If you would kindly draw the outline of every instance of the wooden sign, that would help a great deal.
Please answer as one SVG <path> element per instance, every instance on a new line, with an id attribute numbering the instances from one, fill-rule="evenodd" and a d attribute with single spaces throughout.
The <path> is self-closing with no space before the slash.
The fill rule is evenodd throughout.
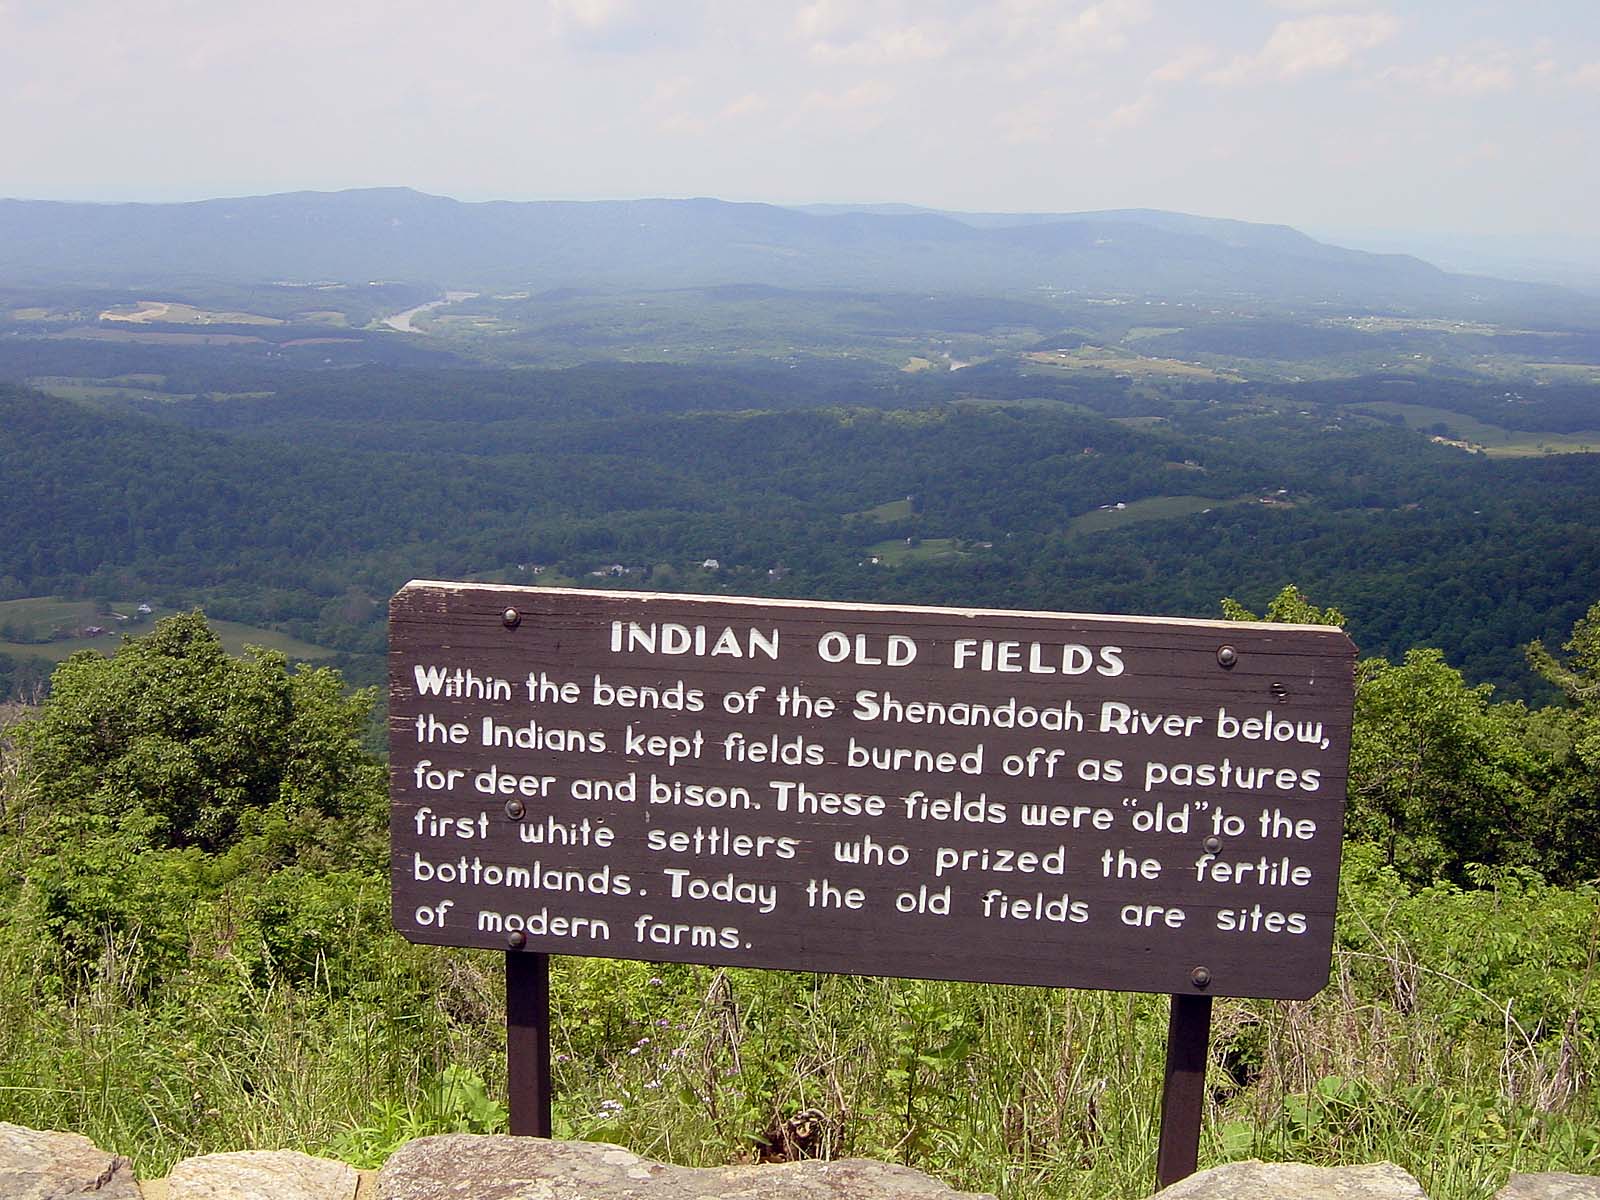
<path id="1" fill-rule="evenodd" d="M 394 924 L 411 941 L 528 952 L 1185 994 L 1306 998 L 1325 985 L 1330 959 L 1352 712 L 1354 646 L 1337 628 L 787 601 L 412 582 L 391 603 L 390 726 Z"/>

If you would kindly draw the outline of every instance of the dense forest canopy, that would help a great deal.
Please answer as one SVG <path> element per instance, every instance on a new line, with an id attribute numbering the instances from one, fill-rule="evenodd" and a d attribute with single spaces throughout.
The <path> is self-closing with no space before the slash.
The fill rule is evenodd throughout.
<path id="1" fill-rule="evenodd" d="M 615 364 L 553 371 L 411 370 L 374 366 L 330 373 L 281 370 L 225 399 L 93 396 L 74 401 L 0 384 L 0 460 L 13 493 L 31 500 L 0 513 L 0 601 L 56 594 L 117 601 L 147 594 L 179 607 L 201 600 L 214 615 L 275 627 L 346 655 L 382 650 L 381 601 L 408 578 L 465 576 L 520 581 L 577 580 L 620 566 L 611 584 L 999 606 L 1206 615 L 1227 591 L 1263 598 L 1289 577 L 1342 605 L 1364 650 L 1397 658 L 1415 644 L 1437 645 L 1472 678 L 1531 695 L 1520 646 L 1570 627 L 1590 599 L 1584 581 L 1600 572 L 1600 531 L 1591 518 L 1600 477 L 1596 455 L 1473 455 L 1361 410 L 1367 385 L 1232 386 L 1147 400 L 1117 378 L 1052 380 L 999 364 L 935 376 L 839 369 Z M 1429 401 L 1473 408 L 1481 388 L 1437 386 Z M 697 569 L 707 557 L 723 565 L 715 576 Z"/>

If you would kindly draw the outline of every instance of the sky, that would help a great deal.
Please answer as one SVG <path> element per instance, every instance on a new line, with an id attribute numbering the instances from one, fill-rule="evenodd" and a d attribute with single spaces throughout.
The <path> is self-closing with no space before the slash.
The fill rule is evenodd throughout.
<path id="1" fill-rule="evenodd" d="M 32 199 L 179 200 L 297 190 L 402 185 L 468 200 L 696 196 L 776 202 L 896 202 L 975 211 L 1064 211 L 1145 206 L 1310 227 L 1600 239 L 1600 4 L 1592 0 L 1344 0 L 992 0 L 988 4 L 938 0 L 252 0 L 0 0 L 0 195 Z"/>

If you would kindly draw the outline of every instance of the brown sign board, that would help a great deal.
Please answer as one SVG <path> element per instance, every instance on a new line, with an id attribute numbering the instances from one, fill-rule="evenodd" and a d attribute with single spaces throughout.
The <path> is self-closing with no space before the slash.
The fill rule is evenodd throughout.
<path id="1" fill-rule="evenodd" d="M 663 961 L 1186 994 L 1308 998 L 1327 982 L 1347 776 L 1355 648 L 1340 630 L 1325 627 L 412 582 L 391 601 L 389 706 L 393 912 L 395 927 L 413 942 Z"/>

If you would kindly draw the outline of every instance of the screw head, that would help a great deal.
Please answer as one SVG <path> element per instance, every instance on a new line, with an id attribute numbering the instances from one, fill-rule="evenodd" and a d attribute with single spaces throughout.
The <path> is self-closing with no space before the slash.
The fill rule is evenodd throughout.
<path id="1" fill-rule="evenodd" d="M 514 629 L 520 625 L 521 619 L 521 615 L 517 609 L 513 607 L 507 607 L 502 614 L 502 621 L 504 626 L 508 629 Z"/>
<path id="2" fill-rule="evenodd" d="M 510 799 L 504 806 L 507 817 L 514 820 L 520 820 L 525 814 L 525 807 L 522 801 L 518 799 Z"/>
<path id="3" fill-rule="evenodd" d="M 1212 980 L 1211 972 L 1204 966 L 1197 966 L 1191 972 L 1191 981 L 1196 988 L 1203 989 L 1209 986 Z"/>
<path id="4" fill-rule="evenodd" d="M 1281 702 L 1286 701 L 1289 696 L 1289 691 L 1285 684 L 1280 681 L 1274 681 L 1270 686 L 1271 693 L 1276 701 Z"/>
<path id="5" fill-rule="evenodd" d="M 1219 665 L 1226 669 L 1234 668 L 1238 660 L 1238 653 L 1235 647 L 1231 645 L 1224 645 L 1218 649 L 1216 657 Z"/>
<path id="6" fill-rule="evenodd" d="M 519 930 L 508 933 L 507 938 L 507 944 L 512 949 L 521 949 L 526 945 L 527 939 L 526 932 Z"/>
<path id="7" fill-rule="evenodd" d="M 1222 845 L 1221 839 L 1214 835 L 1205 837 L 1203 843 L 1203 847 L 1206 852 L 1214 855 L 1220 852 Z"/>

